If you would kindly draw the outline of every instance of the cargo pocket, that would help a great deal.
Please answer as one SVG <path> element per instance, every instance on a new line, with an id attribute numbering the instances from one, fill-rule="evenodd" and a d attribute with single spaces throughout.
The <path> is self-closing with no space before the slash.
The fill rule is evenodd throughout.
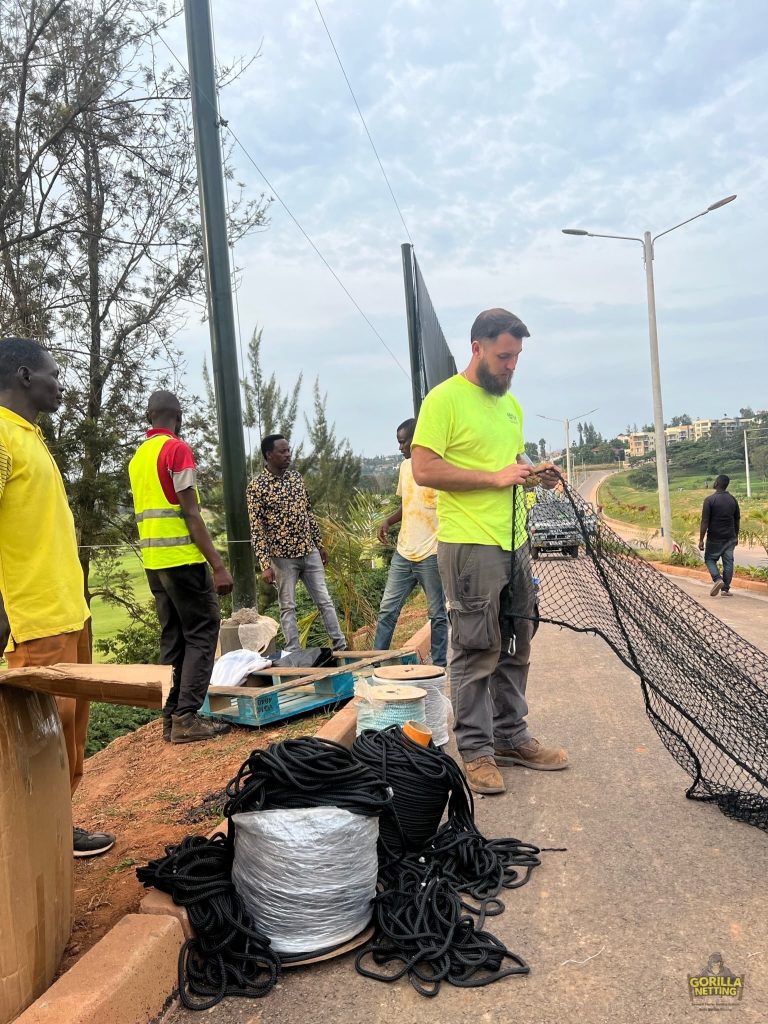
<path id="1" fill-rule="evenodd" d="M 460 647 L 471 650 L 489 650 L 496 642 L 490 611 L 490 599 L 485 597 L 464 597 L 451 603 L 448 611 L 453 643 Z"/>

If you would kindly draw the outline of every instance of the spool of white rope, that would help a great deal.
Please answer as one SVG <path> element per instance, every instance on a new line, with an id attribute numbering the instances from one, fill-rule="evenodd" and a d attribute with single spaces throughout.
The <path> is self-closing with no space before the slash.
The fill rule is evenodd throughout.
<path id="1" fill-rule="evenodd" d="M 426 691 L 425 714 L 425 723 L 431 729 L 433 741 L 436 746 L 444 746 L 449 740 L 449 725 L 452 713 L 451 705 L 447 695 L 447 677 L 443 668 L 433 665 L 412 665 L 383 666 L 375 669 L 372 682 L 377 687 L 386 684 L 398 684 L 407 683 L 418 687 Z"/>
<path id="2" fill-rule="evenodd" d="M 358 736 L 365 730 L 371 729 L 381 731 L 392 725 L 401 725 L 410 720 L 423 725 L 426 721 L 426 710 L 425 706 L 426 692 L 423 688 L 380 681 L 378 685 L 371 685 L 377 681 L 372 679 L 370 684 L 364 678 L 359 678 L 355 685 L 355 695 L 360 698 L 356 703 L 357 711 L 357 728 L 356 732 Z"/>
<path id="3" fill-rule="evenodd" d="M 345 943 L 360 933 L 371 921 L 378 871 L 377 843 L 379 828 L 378 819 L 334 807 L 313 808 L 252 811 L 233 815 L 235 830 L 235 849 L 232 876 L 233 884 L 259 929 L 269 937 L 276 952 L 286 955 L 312 953 Z"/>

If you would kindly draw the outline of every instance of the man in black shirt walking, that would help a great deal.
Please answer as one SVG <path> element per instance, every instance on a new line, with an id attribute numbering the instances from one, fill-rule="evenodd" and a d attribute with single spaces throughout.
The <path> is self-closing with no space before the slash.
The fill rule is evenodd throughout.
<path id="1" fill-rule="evenodd" d="M 715 596 L 722 591 L 722 596 L 729 596 L 734 566 L 734 550 L 737 544 L 740 525 L 740 508 L 736 499 L 726 492 L 731 479 L 726 475 L 719 475 L 714 482 L 714 493 L 706 498 L 703 504 L 700 531 L 699 549 L 704 551 L 704 560 L 713 581 L 711 596 Z M 721 576 L 716 563 L 721 559 L 723 571 Z"/>

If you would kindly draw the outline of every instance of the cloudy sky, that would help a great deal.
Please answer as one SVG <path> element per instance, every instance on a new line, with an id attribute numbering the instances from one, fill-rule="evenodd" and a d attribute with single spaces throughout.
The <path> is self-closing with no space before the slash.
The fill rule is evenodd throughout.
<path id="1" fill-rule="evenodd" d="M 641 248 L 638 243 L 563 236 L 563 226 L 626 235 L 658 234 L 732 192 L 739 200 L 659 240 L 655 268 L 665 415 L 720 416 L 746 405 L 766 408 L 766 243 L 768 239 L 768 38 L 763 0 L 724 4 L 718 0 L 439 0 L 319 0 L 321 8 L 397 198 L 446 336 L 460 369 L 467 361 L 469 327 L 478 310 L 500 304 L 522 317 L 531 330 L 513 385 L 526 413 L 526 438 L 560 446 L 563 429 L 536 416 L 572 417 L 598 406 L 591 419 L 606 436 L 652 419 L 645 285 Z M 221 94 L 221 110 L 239 139 L 407 370 L 408 358 L 400 246 L 407 238 L 313 0 L 215 0 L 212 4 L 218 61 L 261 53 L 243 77 Z M 274 202 L 268 229 L 238 245 L 235 258 L 242 271 L 239 306 L 243 336 L 263 326 L 265 366 L 289 384 L 301 370 L 308 384 L 318 374 L 338 431 L 367 456 L 393 450 L 395 426 L 411 412 L 410 380 L 360 315 L 279 203 Z M 207 327 L 191 321 L 181 338 L 193 379 L 208 351 Z M 270 191 L 242 150 L 234 151 L 235 173 L 252 195 Z M 164 29 L 165 39 L 186 64 L 182 19 Z"/>

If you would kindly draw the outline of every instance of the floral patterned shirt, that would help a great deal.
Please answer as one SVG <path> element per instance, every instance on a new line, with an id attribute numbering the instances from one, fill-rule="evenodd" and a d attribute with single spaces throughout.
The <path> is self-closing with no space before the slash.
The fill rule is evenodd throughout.
<path id="1" fill-rule="evenodd" d="M 253 548 L 263 570 L 270 566 L 272 558 L 298 558 L 310 553 L 321 544 L 321 534 L 312 510 L 310 500 L 301 476 L 297 471 L 288 469 L 282 476 L 276 476 L 265 468 L 247 487 L 246 496 Z"/>

